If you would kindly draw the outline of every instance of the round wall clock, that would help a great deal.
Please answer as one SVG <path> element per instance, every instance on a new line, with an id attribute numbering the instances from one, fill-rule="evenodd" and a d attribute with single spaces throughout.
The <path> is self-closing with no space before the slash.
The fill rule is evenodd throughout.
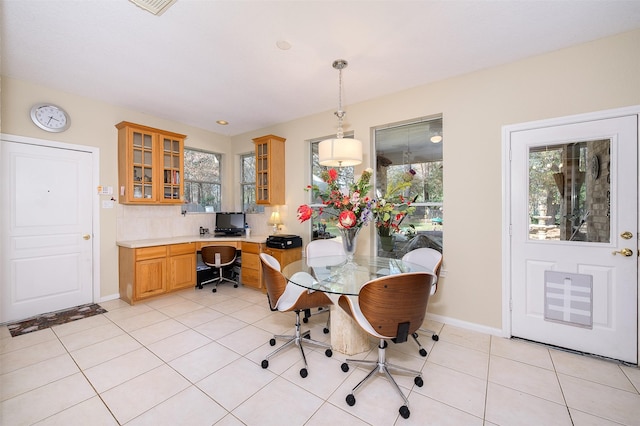
<path id="1" fill-rule="evenodd" d="M 48 104 L 36 104 L 31 109 L 30 115 L 33 122 L 40 128 L 46 131 L 53 132 L 62 132 L 68 129 L 70 125 L 70 120 L 69 116 L 64 109 L 55 105 L 46 103 Z"/>

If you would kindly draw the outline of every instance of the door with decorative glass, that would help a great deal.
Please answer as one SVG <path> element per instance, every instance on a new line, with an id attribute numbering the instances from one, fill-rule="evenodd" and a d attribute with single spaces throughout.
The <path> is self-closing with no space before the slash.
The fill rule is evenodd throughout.
<path id="1" fill-rule="evenodd" d="M 511 266 L 511 330 L 513 336 L 635 363 L 638 358 L 638 256 L 638 116 L 631 115 L 562 125 L 554 125 L 514 132 L 510 134 Z"/>

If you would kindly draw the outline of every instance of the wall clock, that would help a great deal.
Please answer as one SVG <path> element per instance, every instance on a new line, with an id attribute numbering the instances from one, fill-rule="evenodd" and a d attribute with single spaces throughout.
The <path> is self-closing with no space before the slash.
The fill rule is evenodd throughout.
<path id="1" fill-rule="evenodd" d="M 40 128 L 46 131 L 53 132 L 62 132 L 68 129 L 70 125 L 70 118 L 66 111 L 60 107 L 49 103 L 35 104 L 31 109 L 30 115 L 33 122 Z"/>

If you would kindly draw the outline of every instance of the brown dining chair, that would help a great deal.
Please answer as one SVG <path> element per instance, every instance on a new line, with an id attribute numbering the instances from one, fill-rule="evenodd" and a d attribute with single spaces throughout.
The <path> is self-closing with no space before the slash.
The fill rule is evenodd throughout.
<path id="1" fill-rule="evenodd" d="M 230 246 L 205 246 L 201 248 L 202 261 L 205 265 L 216 268 L 218 273 L 218 277 L 203 282 L 198 285 L 199 289 L 205 284 L 211 283 L 215 284 L 211 292 L 216 292 L 218 284 L 224 281 L 230 282 L 234 284 L 234 287 L 238 287 L 238 282 L 224 276 L 224 272 L 225 268 L 233 267 L 237 257 L 237 248 Z"/>
<path id="2" fill-rule="evenodd" d="M 269 306 L 272 311 L 288 312 L 292 311 L 296 314 L 295 329 L 295 335 L 275 335 L 269 342 L 271 346 L 275 346 L 277 339 L 284 339 L 285 343 L 266 356 L 261 364 L 262 368 L 268 368 L 269 364 L 268 360 L 279 353 L 284 349 L 294 344 L 298 346 L 305 366 L 300 370 L 300 376 L 304 378 L 308 375 L 308 367 L 303 345 L 310 345 L 325 348 L 325 355 L 330 358 L 333 353 L 329 344 L 311 339 L 309 331 L 301 332 L 300 313 L 305 310 L 331 305 L 331 300 L 322 292 L 318 291 L 312 292 L 305 288 L 287 280 L 280 270 L 280 264 L 274 257 L 262 252 L 260 258 L 262 266 L 262 278 L 267 290 Z M 313 277 L 303 272 L 299 272 L 295 279 L 307 279 L 313 282 Z"/>
<path id="3" fill-rule="evenodd" d="M 338 303 L 341 308 L 347 312 L 364 331 L 379 340 L 377 360 L 362 360 L 348 359 L 341 365 L 342 371 L 347 372 L 350 364 L 373 367 L 364 379 L 357 384 L 346 398 L 347 405 L 352 406 L 356 403 L 355 392 L 377 373 L 384 374 L 405 402 L 398 411 L 405 420 L 410 416 L 408 400 L 392 376 L 391 371 L 414 375 L 414 384 L 420 388 L 423 384 L 421 372 L 409 369 L 387 362 L 386 355 L 387 340 L 391 340 L 395 343 L 405 342 L 420 326 L 424 319 L 432 285 L 436 275 L 426 272 L 415 272 L 386 276 L 369 281 L 361 289 L 358 296 L 341 296 Z"/>
<path id="4" fill-rule="evenodd" d="M 432 248 L 419 248 L 406 253 L 401 260 L 422 266 L 434 272 L 436 279 L 432 286 L 431 291 L 432 296 L 437 292 L 438 284 L 443 258 L 442 253 Z M 419 354 L 422 356 L 427 356 L 427 351 L 422 346 L 418 339 L 419 335 L 416 331 L 412 336 L 412 337 L 419 348 Z M 431 334 L 432 340 L 437 341 L 439 340 L 439 336 L 435 331 L 422 328 L 420 327 L 418 331 Z"/>

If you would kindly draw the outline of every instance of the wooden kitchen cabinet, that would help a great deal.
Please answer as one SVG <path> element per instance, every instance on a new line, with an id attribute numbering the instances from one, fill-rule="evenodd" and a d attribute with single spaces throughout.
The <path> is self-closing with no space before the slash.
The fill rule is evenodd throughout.
<path id="1" fill-rule="evenodd" d="M 196 286 L 196 243 L 185 243 L 141 248 L 135 248 L 119 247 L 119 287 L 121 299 L 131 304 L 144 299 L 191 286 Z"/>
<path id="2" fill-rule="evenodd" d="M 259 255 L 264 244 L 251 242 L 242 242 L 242 256 L 241 279 L 243 285 L 258 289 L 262 289 L 261 265 Z"/>
<path id="3" fill-rule="evenodd" d="M 281 205 L 285 203 L 285 149 L 284 144 L 286 139 L 273 135 L 268 135 L 253 139 L 255 146 L 256 178 L 256 203 L 260 205 Z"/>
<path id="4" fill-rule="evenodd" d="M 168 282 L 167 291 L 171 291 L 195 286 L 197 281 L 196 272 L 196 243 L 185 243 L 183 244 L 174 244 L 167 247 L 169 252 L 167 257 L 168 267 Z"/>
<path id="5" fill-rule="evenodd" d="M 287 249 L 280 249 L 270 248 L 263 244 L 242 242 L 242 283 L 247 286 L 266 291 L 262 281 L 262 277 L 261 264 L 259 254 L 264 253 L 271 255 L 279 262 L 282 268 L 294 261 L 301 259 L 301 248 Z"/>
<path id="6" fill-rule="evenodd" d="M 185 135 L 175 133 L 123 121 L 116 125 L 118 132 L 118 150 L 119 202 L 123 204 L 179 204 L 183 202 L 183 177 L 184 143 Z"/>

